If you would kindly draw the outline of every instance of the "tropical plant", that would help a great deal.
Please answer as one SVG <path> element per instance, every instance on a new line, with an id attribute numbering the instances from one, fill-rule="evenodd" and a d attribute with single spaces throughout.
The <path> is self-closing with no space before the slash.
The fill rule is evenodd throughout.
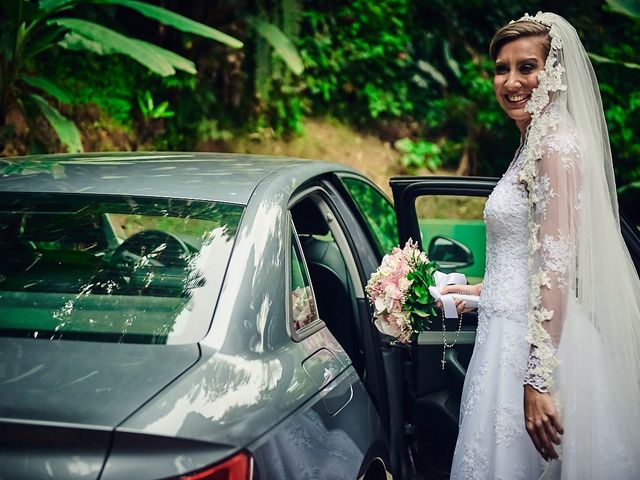
<path id="1" fill-rule="evenodd" d="M 175 111 L 170 110 L 168 101 L 164 101 L 158 104 L 156 104 L 150 91 L 146 90 L 143 94 L 138 97 L 138 105 L 143 119 L 147 121 L 163 118 L 169 118 L 175 116 Z"/>
<path id="2" fill-rule="evenodd" d="M 178 69 L 192 74 L 196 72 L 195 64 L 190 60 L 174 52 L 145 41 L 125 35 L 103 25 L 72 15 L 80 4 L 126 7 L 146 17 L 178 30 L 221 42 L 233 48 L 242 48 L 242 42 L 213 28 L 158 6 L 135 0 L 3 0 L 0 5 L 4 14 L 0 24 L 0 127 L 4 127 L 9 113 L 17 109 L 34 131 L 34 112 L 38 110 L 50 124 L 64 146 L 71 152 L 83 150 L 79 132 L 74 123 L 63 115 L 43 94 L 63 104 L 71 103 L 71 95 L 49 80 L 35 74 L 35 60 L 42 53 L 55 47 L 60 47 L 70 50 L 85 50 L 101 55 L 122 54 L 130 57 L 158 75 L 165 76 L 174 75 Z"/>
<path id="3" fill-rule="evenodd" d="M 422 168 L 427 168 L 433 171 L 442 166 L 441 150 L 440 146 L 432 142 L 421 140 L 414 141 L 409 138 L 403 138 L 396 141 L 393 146 L 402 153 L 401 160 L 402 165 L 407 169 Z"/>

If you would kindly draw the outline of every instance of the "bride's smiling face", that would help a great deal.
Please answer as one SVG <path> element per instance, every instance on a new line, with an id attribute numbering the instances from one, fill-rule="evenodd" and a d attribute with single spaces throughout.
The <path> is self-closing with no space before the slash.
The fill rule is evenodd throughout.
<path id="1" fill-rule="evenodd" d="M 511 41 L 503 45 L 498 52 L 496 59 L 493 84 L 496 97 L 500 105 L 509 117 L 513 119 L 523 132 L 531 118 L 529 113 L 525 112 L 524 108 L 531 96 L 533 89 L 537 87 L 539 82 L 538 73 L 544 68 L 545 54 L 542 43 L 543 39 L 538 36 L 528 36 Z"/>

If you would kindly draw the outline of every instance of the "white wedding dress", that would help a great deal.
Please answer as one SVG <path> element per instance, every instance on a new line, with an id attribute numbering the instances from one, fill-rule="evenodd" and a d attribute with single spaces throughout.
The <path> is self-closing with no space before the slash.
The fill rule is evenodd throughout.
<path id="1" fill-rule="evenodd" d="M 452 469 L 451 480 L 491 479 L 518 480 L 538 479 L 545 465 L 525 430 L 523 408 L 523 383 L 527 368 L 530 348 L 527 342 L 528 272 L 528 212 L 525 188 L 518 182 L 518 173 L 523 163 L 523 156 L 520 151 L 487 200 L 484 213 L 487 233 L 486 268 L 483 286 L 478 307 L 478 327 L 474 351 L 467 373 L 462 396 L 460 416 L 460 429 Z"/>
<path id="2" fill-rule="evenodd" d="M 484 214 L 486 226 L 486 270 L 478 307 L 478 325 L 474 352 L 466 375 L 461 402 L 459 433 L 451 471 L 451 480 L 520 480 L 555 479 L 586 480 L 605 479 L 628 480 L 640 478 L 639 460 L 633 453 L 633 423 L 625 424 L 630 417 L 624 399 L 610 393 L 616 390 L 615 380 L 616 372 L 612 370 L 597 332 L 590 324 L 574 300 L 569 300 L 564 328 L 565 333 L 557 351 L 558 361 L 556 399 L 563 399 L 558 406 L 565 429 L 561 446 L 555 447 L 563 461 L 545 462 L 535 448 L 524 426 L 523 383 L 536 384 L 536 378 L 531 378 L 531 350 L 527 338 L 527 316 L 529 287 L 528 244 L 529 238 L 527 192 L 518 177 L 524 163 L 523 147 L 518 153 L 486 202 Z M 574 146 L 573 136 L 549 134 L 543 143 L 545 150 L 571 152 Z M 561 266 L 563 257 L 568 256 L 567 249 L 559 242 L 545 242 L 545 263 Z M 548 206 L 557 196 L 550 183 L 542 182 L 541 198 Z M 588 410 L 589 420 L 584 422 L 584 416 Z"/>
<path id="3" fill-rule="evenodd" d="M 640 480 L 640 281 L 620 232 L 613 165 L 597 80 L 587 55 L 575 29 L 559 15 L 540 12 L 533 17 L 525 14 L 518 22 L 537 22 L 549 28 L 550 48 L 538 84 L 524 108 L 531 116 L 523 145 L 484 206 L 487 235 L 486 270 L 478 310 L 478 326 L 475 349 L 466 375 L 461 404 L 459 435 L 451 471 L 452 480 L 603 480 Z M 562 445 L 556 448 L 560 459 L 546 463 L 535 449 L 524 426 L 523 383 L 543 393 L 548 392 L 555 401 L 563 428 Z"/>

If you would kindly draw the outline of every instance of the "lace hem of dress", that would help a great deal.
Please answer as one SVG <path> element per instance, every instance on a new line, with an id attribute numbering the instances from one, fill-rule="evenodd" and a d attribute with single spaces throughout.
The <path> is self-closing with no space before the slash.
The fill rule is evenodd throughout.
<path id="1" fill-rule="evenodd" d="M 529 357 L 527 370 L 524 381 L 524 385 L 529 385 L 540 393 L 549 393 L 549 383 L 546 379 L 546 373 L 542 374 L 544 368 L 544 362 L 542 362 L 538 355 L 538 347 L 532 346 Z"/>

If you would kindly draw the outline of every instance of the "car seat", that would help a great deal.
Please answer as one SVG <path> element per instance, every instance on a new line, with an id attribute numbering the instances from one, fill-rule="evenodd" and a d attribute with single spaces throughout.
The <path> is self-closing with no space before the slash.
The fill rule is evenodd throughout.
<path id="1" fill-rule="evenodd" d="M 311 199 L 305 199 L 291 208 L 294 222 L 306 261 L 320 317 L 350 357 L 356 370 L 360 371 L 361 357 L 354 316 L 354 309 L 351 293 L 350 277 L 343 257 L 337 245 L 330 234 L 330 230 L 326 219 L 318 207 Z"/>

